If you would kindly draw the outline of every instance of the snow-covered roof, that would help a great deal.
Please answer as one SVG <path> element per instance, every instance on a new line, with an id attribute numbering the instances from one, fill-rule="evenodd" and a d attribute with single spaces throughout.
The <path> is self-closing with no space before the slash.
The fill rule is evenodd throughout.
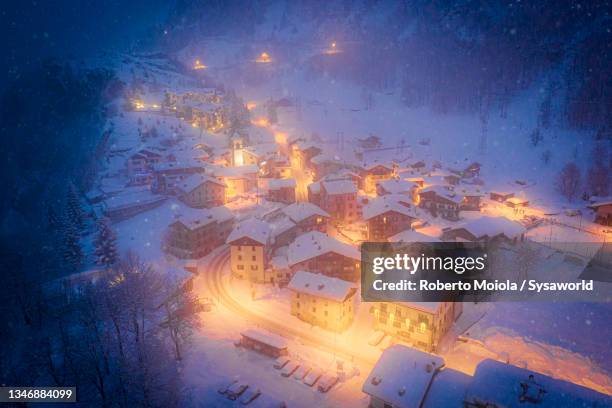
<path id="1" fill-rule="evenodd" d="M 553 378 L 511 365 L 488 359 L 483 361 L 477 366 L 476 371 L 466 394 L 466 401 L 477 401 L 500 407 L 515 408 L 520 408 L 533 405 L 539 408 L 576 407 L 597 407 L 612 406 L 612 397 L 601 394 L 593 390 L 561 380 Z M 531 399 L 534 403 L 528 403 Z"/>
<path id="2" fill-rule="evenodd" d="M 418 185 L 414 182 L 403 180 L 399 180 L 394 179 L 390 180 L 385 180 L 377 183 L 379 187 L 392 194 L 409 193 L 411 189 Z"/>
<path id="3" fill-rule="evenodd" d="M 333 154 L 329 152 L 323 152 L 311 158 L 310 161 L 315 164 L 322 164 L 327 162 L 336 163 L 341 163 L 341 162 L 340 158 Z"/>
<path id="4" fill-rule="evenodd" d="M 150 190 L 138 189 L 135 190 L 128 189 L 116 195 L 111 196 L 103 201 L 105 210 L 110 211 L 118 210 L 134 206 L 138 206 L 156 202 L 165 200 L 166 196 L 154 195 Z"/>
<path id="5" fill-rule="evenodd" d="M 434 314 L 438 312 L 443 302 L 392 302 L 395 304 L 401 305 L 408 308 L 413 309 L 419 310 L 424 312 Z"/>
<path id="6" fill-rule="evenodd" d="M 321 183 L 327 193 L 332 195 L 337 194 L 344 194 L 355 193 L 357 192 L 357 188 L 353 182 L 349 180 L 337 180 L 333 181 L 325 181 Z"/>
<path id="7" fill-rule="evenodd" d="M 204 183 L 212 183 L 217 184 L 223 186 L 227 185 L 215 178 L 208 175 L 197 173 L 199 174 L 194 174 L 184 179 L 177 184 L 176 187 L 187 194 Z"/>
<path id="8" fill-rule="evenodd" d="M 482 217 L 469 221 L 458 228 L 463 228 L 475 237 L 480 238 L 485 236 L 494 237 L 502 234 L 511 239 L 519 236 L 525 232 L 525 228 L 519 223 L 502 216 L 495 217 L 489 216 L 482 216 Z"/>
<path id="9" fill-rule="evenodd" d="M 268 184 L 269 189 L 272 190 L 277 190 L 283 188 L 294 188 L 296 187 L 296 183 L 295 179 L 291 178 L 287 178 L 289 179 L 271 179 Z"/>
<path id="10" fill-rule="evenodd" d="M 375 168 L 379 166 L 384 167 L 390 170 L 392 170 L 394 166 L 394 165 L 393 161 L 389 160 L 376 159 L 372 159 L 370 160 L 366 160 L 362 163 L 362 167 L 366 170 L 370 170 Z"/>
<path id="11" fill-rule="evenodd" d="M 318 256 L 331 252 L 360 261 L 361 258 L 359 250 L 352 246 L 337 240 L 323 233 L 316 231 L 312 231 L 299 236 L 289 245 L 287 256 L 289 265 L 293 265 Z"/>
<path id="12" fill-rule="evenodd" d="M 368 220 L 379 215 L 392 211 L 415 218 L 414 212 L 404 200 L 400 204 L 400 199 L 396 196 L 390 195 L 380 197 L 376 197 L 363 206 L 363 219 Z"/>
<path id="13" fill-rule="evenodd" d="M 448 407 L 459 408 L 464 406 L 464 396 L 472 377 L 459 371 L 451 369 L 443 369 L 435 376 L 422 408 L 435 408 Z"/>
<path id="14" fill-rule="evenodd" d="M 259 169 L 258 165 L 252 164 L 253 165 L 236 166 L 232 167 L 212 166 L 207 170 L 207 172 L 217 177 L 234 178 L 241 178 L 258 173 Z"/>
<path id="15" fill-rule="evenodd" d="M 239 333 L 243 336 L 274 347 L 280 349 L 284 349 L 288 347 L 288 343 L 285 338 L 270 332 L 259 329 L 248 329 Z"/>
<path id="16" fill-rule="evenodd" d="M 153 166 L 154 171 L 161 172 L 172 170 L 200 168 L 204 167 L 202 162 L 193 157 L 188 159 L 181 159 L 181 160 L 158 163 Z"/>
<path id="17" fill-rule="evenodd" d="M 258 144 L 245 147 L 242 149 L 245 151 L 259 157 L 270 155 L 276 153 L 278 149 L 278 145 L 274 143 L 261 143 L 263 144 Z"/>
<path id="18" fill-rule="evenodd" d="M 517 205 L 522 204 L 528 203 L 528 200 L 523 198 L 515 197 L 511 197 L 507 199 L 506 202 Z"/>
<path id="19" fill-rule="evenodd" d="M 232 231 L 226 240 L 227 244 L 242 238 L 249 238 L 263 245 L 266 245 L 271 235 L 271 228 L 267 222 L 254 218 L 250 218 L 239 223 Z"/>
<path id="20" fill-rule="evenodd" d="M 403 242 L 407 243 L 414 242 L 441 242 L 437 237 L 429 235 L 413 230 L 405 230 L 388 238 L 389 242 Z"/>
<path id="21" fill-rule="evenodd" d="M 296 223 L 298 223 L 314 215 L 326 217 L 330 218 L 329 214 L 319 207 L 311 203 L 307 202 L 302 202 L 298 203 L 294 203 L 287 206 L 282 209 L 283 213 Z"/>
<path id="22" fill-rule="evenodd" d="M 463 201 L 462 197 L 453 192 L 449 191 L 448 189 L 443 186 L 439 185 L 433 185 L 425 188 L 420 191 L 420 195 L 421 194 L 429 192 L 434 192 L 436 195 L 453 202 L 459 204 Z"/>
<path id="23" fill-rule="evenodd" d="M 187 207 L 183 207 L 180 214 L 175 217 L 175 221 L 181 223 L 189 229 L 195 229 L 209 224 L 215 222 L 222 222 L 230 220 L 234 217 L 232 212 L 226 206 L 218 206 L 218 207 L 198 209 L 195 209 Z"/>
<path id="24" fill-rule="evenodd" d="M 362 387 L 363 392 L 380 399 L 398 408 L 410 408 L 421 407 L 431 383 L 436 373 L 444 364 L 444 360 L 440 357 L 401 345 L 396 345 L 388 348 L 384 351 Z"/>
<path id="25" fill-rule="evenodd" d="M 297 271 L 294 275 L 288 285 L 289 289 L 308 294 L 313 296 L 320 297 L 335 301 L 344 301 L 350 295 L 355 292 L 356 286 L 350 282 L 331 277 L 318 273 L 314 273 L 303 271 Z"/>

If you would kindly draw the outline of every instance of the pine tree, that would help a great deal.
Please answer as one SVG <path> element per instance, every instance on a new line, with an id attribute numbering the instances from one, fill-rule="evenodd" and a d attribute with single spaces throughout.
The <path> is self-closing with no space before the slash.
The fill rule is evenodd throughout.
<path id="1" fill-rule="evenodd" d="M 67 201 L 67 210 L 70 223 L 76 228 L 78 234 L 84 228 L 83 209 L 82 209 L 78 193 L 75 185 L 71 183 L 69 187 Z"/>
<path id="2" fill-rule="evenodd" d="M 64 236 L 63 261 L 65 266 L 71 271 L 75 271 L 79 269 L 82 264 L 83 255 L 79 240 L 79 234 L 75 226 L 67 222 L 65 227 Z"/>
<path id="3" fill-rule="evenodd" d="M 115 233 L 110 226 L 109 220 L 106 218 L 102 218 L 98 224 L 98 231 L 94 242 L 95 248 L 94 252 L 96 264 L 106 267 L 113 266 L 117 261 L 117 253 L 116 242 L 117 238 Z"/>

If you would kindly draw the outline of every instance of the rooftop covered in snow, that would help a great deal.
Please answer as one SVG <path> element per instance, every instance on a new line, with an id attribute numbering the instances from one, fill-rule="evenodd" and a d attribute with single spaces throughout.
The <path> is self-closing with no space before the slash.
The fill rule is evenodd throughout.
<path id="1" fill-rule="evenodd" d="M 271 228 L 267 222 L 254 218 L 250 218 L 243 221 L 236 226 L 229 235 L 226 241 L 229 244 L 242 238 L 249 238 L 263 245 L 266 245 L 271 235 Z"/>
<path id="2" fill-rule="evenodd" d="M 294 222 L 298 223 L 314 215 L 326 217 L 330 218 L 329 214 L 319 207 L 311 203 L 307 202 L 301 202 L 299 203 L 294 203 L 287 206 L 282 209 L 283 213 L 289 217 Z"/>
<path id="3" fill-rule="evenodd" d="M 355 293 L 356 288 L 354 284 L 340 279 L 331 277 L 318 273 L 313 273 L 305 271 L 297 271 L 294 275 L 288 285 L 288 288 L 295 291 L 340 302 L 344 301 L 346 298 Z"/>
<path id="4" fill-rule="evenodd" d="M 361 255 L 358 249 L 350 245 L 337 240 L 323 233 L 316 231 L 312 231 L 299 236 L 289 246 L 287 254 L 289 265 L 293 265 L 318 256 L 331 252 L 360 261 Z"/>
<path id="5" fill-rule="evenodd" d="M 415 214 L 414 211 L 407 202 L 406 197 L 398 197 L 394 195 L 385 195 L 387 196 L 377 197 L 368 202 L 363 208 L 363 219 L 368 220 L 372 218 L 386 213 L 392 211 L 404 215 L 415 218 Z"/>
<path id="6" fill-rule="evenodd" d="M 362 388 L 362 392 L 379 399 L 398 408 L 412 408 L 421 407 L 424 401 L 431 383 L 436 373 L 444 364 L 444 360 L 440 357 L 401 345 L 395 345 L 385 350 L 366 380 Z"/>
<path id="7" fill-rule="evenodd" d="M 320 184 L 325 190 L 327 194 L 331 195 L 342 194 L 346 194 L 357 193 L 357 188 L 353 182 L 349 180 L 336 180 L 332 181 L 325 181 Z"/>

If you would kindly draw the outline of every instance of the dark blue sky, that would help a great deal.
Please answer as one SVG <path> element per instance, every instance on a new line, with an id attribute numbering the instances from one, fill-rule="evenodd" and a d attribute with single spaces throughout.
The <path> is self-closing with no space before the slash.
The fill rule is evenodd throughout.
<path id="1" fill-rule="evenodd" d="M 124 49 L 156 24 L 164 24 L 168 10 L 174 6 L 174 0 L 141 0 L 131 1 L 109 0 L 44 0 L 40 1 L 5 1 L 0 7 L 0 32 L 3 50 L 0 62 L 2 80 L 16 69 L 26 69 L 30 65 L 50 56 L 59 57 L 85 57 L 110 49 Z"/>

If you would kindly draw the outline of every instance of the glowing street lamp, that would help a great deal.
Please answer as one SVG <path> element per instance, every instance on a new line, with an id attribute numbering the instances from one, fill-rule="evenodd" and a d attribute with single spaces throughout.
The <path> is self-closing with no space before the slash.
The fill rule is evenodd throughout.
<path id="1" fill-rule="evenodd" d="M 199 70 L 206 69 L 207 67 L 206 65 L 202 64 L 200 60 L 198 59 L 196 59 L 193 68 L 195 70 Z"/>
<path id="2" fill-rule="evenodd" d="M 336 42 L 334 40 L 332 43 L 331 41 L 330 47 L 327 49 L 326 49 L 324 53 L 330 55 L 336 54 L 341 52 L 338 47 Z"/>
<path id="3" fill-rule="evenodd" d="M 266 52 L 262 52 L 256 60 L 257 63 L 269 63 L 272 61 L 270 55 Z"/>

